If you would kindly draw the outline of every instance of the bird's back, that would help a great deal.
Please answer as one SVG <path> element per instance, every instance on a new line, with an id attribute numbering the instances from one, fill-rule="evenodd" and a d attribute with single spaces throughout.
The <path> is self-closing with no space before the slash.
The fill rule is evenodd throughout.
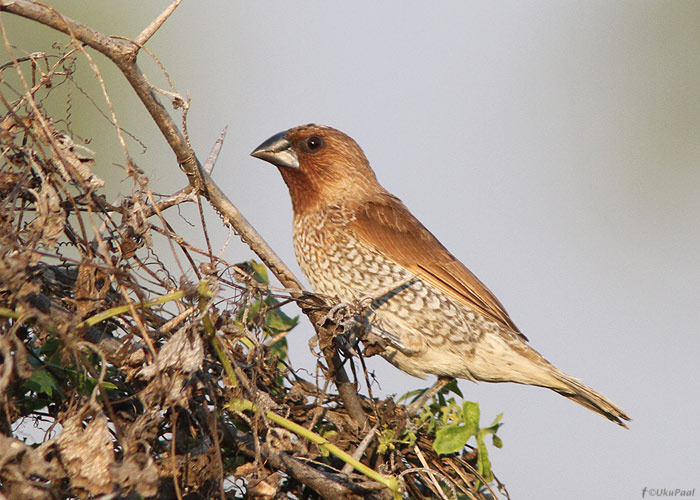
<path id="1" fill-rule="evenodd" d="M 348 303 L 361 300 L 370 304 L 365 320 L 367 333 L 377 335 L 390 343 L 385 357 L 404 371 L 422 377 L 427 373 L 471 379 L 496 381 L 513 379 L 511 373 L 493 373 L 498 364 L 480 362 L 481 354 L 496 355 L 500 343 L 510 344 L 503 351 L 521 350 L 526 357 L 531 353 L 532 361 L 540 361 L 540 357 L 514 332 L 510 332 L 500 324 L 469 308 L 406 269 L 358 237 L 351 228 L 356 211 L 339 204 L 295 218 L 294 233 L 295 252 L 301 268 L 316 292 L 327 295 Z M 502 339 L 494 343 L 490 337 Z M 480 345 L 489 349 L 476 349 Z"/>

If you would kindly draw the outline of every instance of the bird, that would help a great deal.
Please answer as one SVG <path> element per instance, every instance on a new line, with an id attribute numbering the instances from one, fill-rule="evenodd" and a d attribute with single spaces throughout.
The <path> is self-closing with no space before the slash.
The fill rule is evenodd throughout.
<path id="1" fill-rule="evenodd" d="M 327 126 L 307 124 L 275 134 L 258 146 L 251 154 L 276 166 L 288 188 L 292 202 L 294 251 L 300 267 L 315 292 L 349 304 L 361 300 L 369 303 L 364 318 L 365 332 L 384 340 L 385 347 L 382 356 L 402 371 L 421 378 L 433 373 L 443 384 L 455 378 L 489 382 L 511 382 L 548 388 L 626 428 L 627 414 L 607 398 L 554 366 L 532 347 L 493 293 L 426 228 L 399 199 L 381 186 L 363 151 L 355 140 L 339 130 Z"/>

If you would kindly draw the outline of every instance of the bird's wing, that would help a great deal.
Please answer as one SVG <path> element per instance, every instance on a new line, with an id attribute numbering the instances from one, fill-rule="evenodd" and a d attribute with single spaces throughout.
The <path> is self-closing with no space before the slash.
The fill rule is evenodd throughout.
<path id="1" fill-rule="evenodd" d="M 502 324 L 527 340 L 519 331 L 500 302 L 486 286 L 441 244 L 433 234 L 428 231 L 418 219 L 414 217 L 399 199 L 387 193 L 382 193 L 372 200 L 362 204 L 355 213 L 355 218 L 349 228 L 362 240 L 409 271 L 465 305 Z"/>

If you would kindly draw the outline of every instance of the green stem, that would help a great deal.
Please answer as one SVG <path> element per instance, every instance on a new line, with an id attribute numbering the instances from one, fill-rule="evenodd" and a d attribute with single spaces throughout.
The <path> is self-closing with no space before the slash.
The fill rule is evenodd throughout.
<path id="1" fill-rule="evenodd" d="M 208 299 L 213 296 L 207 282 L 203 280 L 198 284 L 199 302 L 199 309 L 201 314 L 205 332 L 210 339 L 217 356 L 222 364 L 227 375 L 233 387 L 238 387 L 238 381 L 231 363 L 221 346 L 219 341 L 215 334 L 215 328 L 207 311 Z"/>
<path id="2" fill-rule="evenodd" d="M 211 340 L 212 344 L 217 355 L 222 364 L 231 384 L 234 388 L 238 386 L 238 381 L 233 368 L 230 361 L 224 352 L 216 336 L 212 335 Z"/>
<path id="3" fill-rule="evenodd" d="M 177 290 L 150 301 L 114 307 L 93 316 L 83 321 L 79 326 L 93 326 L 112 317 L 122 314 L 130 312 L 132 306 L 139 308 L 148 308 L 185 297 L 186 292 L 182 290 Z"/>
<path id="4" fill-rule="evenodd" d="M 369 478 L 382 484 L 388 488 L 393 492 L 395 498 L 400 498 L 398 495 L 398 482 L 396 478 L 392 476 L 387 476 L 379 473 L 357 460 L 347 453 L 312 431 L 269 410 L 264 413 L 268 419 L 277 424 L 312 442 L 316 443 L 322 449 L 334 455 L 360 472 Z M 253 411 L 259 411 L 259 408 L 253 403 L 244 399 L 237 399 L 226 406 L 231 409 L 242 411 L 248 410 Z"/>
<path id="5" fill-rule="evenodd" d="M 0 316 L 5 317 L 16 319 L 19 319 L 21 315 L 17 312 L 7 308 L 4 308 L 0 307 Z"/>

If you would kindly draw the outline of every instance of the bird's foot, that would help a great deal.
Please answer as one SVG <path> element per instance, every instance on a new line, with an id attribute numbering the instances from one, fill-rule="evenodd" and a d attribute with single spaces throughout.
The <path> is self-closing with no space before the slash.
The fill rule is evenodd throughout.
<path id="1" fill-rule="evenodd" d="M 340 302 L 332 306 L 323 319 L 323 323 L 330 323 L 338 327 L 333 340 L 338 343 L 338 347 L 348 354 L 357 356 L 356 347 L 360 337 L 360 333 L 362 329 L 361 310 L 357 303 L 353 302 Z"/>
<path id="2" fill-rule="evenodd" d="M 330 308 L 328 312 L 323 318 L 324 322 L 327 321 L 343 327 L 349 322 L 353 321 L 357 322 L 358 309 L 357 304 L 350 302 L 338 302 Z"/>

